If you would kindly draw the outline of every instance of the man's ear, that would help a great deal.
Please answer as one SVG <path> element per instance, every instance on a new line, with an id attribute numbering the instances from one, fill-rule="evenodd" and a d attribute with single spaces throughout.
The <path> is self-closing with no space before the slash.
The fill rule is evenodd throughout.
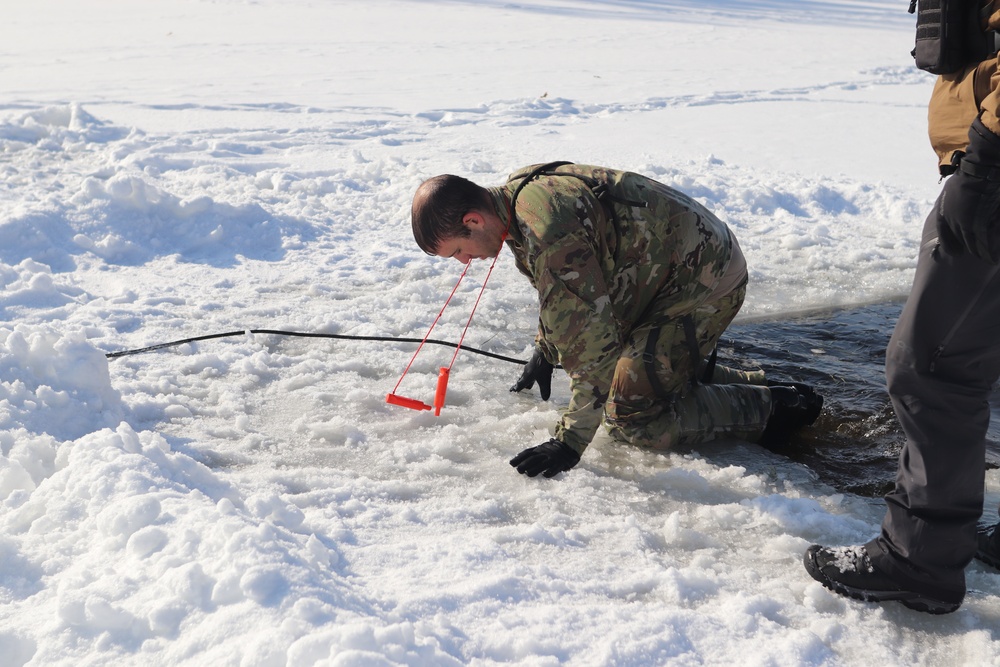
<path id="1" fill-rule="evenodd" d="M 481 228 L 485 223 L 485 219 L 483 215 L 476 211 L 470 211 L 465 213 L 462 219 L 463 225 L 468 229 Z"/>

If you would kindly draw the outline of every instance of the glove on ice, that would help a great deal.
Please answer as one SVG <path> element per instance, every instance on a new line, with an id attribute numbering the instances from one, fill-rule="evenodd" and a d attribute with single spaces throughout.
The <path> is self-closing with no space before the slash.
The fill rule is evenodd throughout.
<path id="1" fill-rule="evenodd" d="M 537 381 L 541 400 L 548 400 L 550 395 L 552 374 L 554 366 L 545 359 L 540 350 L 536 348 L 517 382 L 510 388 L 510 392 L 519 392 L 525 389 L 530 389 Z"/>
<path id="2" fill-rule="evenodd" d="M 564 443 L 554 438 L 542 444 L 524 450 L 510 460 L 510 465 L 514 466 L 519 473 L 534 477 L 541 473 L 547 478 L 551 478 L 557 474 L 573 468 L 580 460 L 580 454 Z"/>

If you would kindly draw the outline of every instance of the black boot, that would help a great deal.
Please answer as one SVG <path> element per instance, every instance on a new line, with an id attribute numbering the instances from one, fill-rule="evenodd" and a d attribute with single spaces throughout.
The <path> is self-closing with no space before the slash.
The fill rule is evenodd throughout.
<path id="1" fill-rule="evenodd" d="M 912 609 L 933 614 L 943 614 L 953 612 L 959 608 L 965 593 L 952 593 L 920 591 L 898 583 L 876 568 L 871 561 L 865 546 L 837 547 L 824 547 L 814 544 L 804 554 L 804 565 L 809 574 L 827 588 L 839 594 L 860 600 L 877 602 L 896 601 Z"/>
<path id="2" fill-rule="evenodd" d="M 765 447 L 776 448 L 786 447 L 792 434 L 803 427 L 813 424 L 818 417 L 823 405 L 823 397 L 816 393 L 812 387 L 799 383 L 776 383 L 769 383 L 772 402 L 771 415 L 758 442 Z"/>
<path id="3" fill-rule="evenodd" d="M 977 532 L 977 548 L 975 554 L 975 558 L 980 561 L 1000 570 L 1000 524 L 996 524 L 991 526 L 981 526 Z"/>

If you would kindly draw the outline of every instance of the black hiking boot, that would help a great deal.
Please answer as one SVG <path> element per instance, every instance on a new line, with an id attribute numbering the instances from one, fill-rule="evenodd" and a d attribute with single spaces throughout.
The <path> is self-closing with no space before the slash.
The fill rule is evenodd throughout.
<path id="1" fill-rule="evenodd" d="M 772 402 L 771 415 L 758 442 L 763 446 L 770 448 L 781 448 L 787 446 L 792 434 L 805 426 L 813 424 L 819 416 L 823 403 L 823 398 L 810 386 L 799 383 L 788 383 L 770 382 L 769 386 Z"/>
<path id="2" fill-rule="evenodd" d="M 977 531 L 977 548 L 975 554 L 976 559 L 996 569 L 1000 569 L 1000 524 L 995 524 L 991 526 L 980 526 Z"/>
<path id="3" fill-rule="evenodd" d="M 964 594 L 951 596 L 947 599 L 905 588 L 874 567 L 864 546 L 828 547 L 813 544 L 804 554 L 804 565 L 809 574 L 827 588 L 839 594 L 860 600 L 877 602 L 896 601 L 911 609 L 932 614 L 944 614 L 954 612 L 960 607 Z"/>

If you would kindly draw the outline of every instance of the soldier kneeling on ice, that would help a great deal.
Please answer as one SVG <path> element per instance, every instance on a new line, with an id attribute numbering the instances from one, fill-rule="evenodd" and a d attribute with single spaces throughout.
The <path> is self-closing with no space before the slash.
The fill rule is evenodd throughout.
<path id="1" fill-rule="evenodd" d="M 456 175 L 441 175 L 421 183 L 412 202 L 412 227 L 417 244 L 428 254 L 454 258 L 461 262 L 496 257 L 506 241 L 520 270 L 537 290 L 540 312 L 535 351 L 512 392 L 531 388 L 537 381 L 542 398 L 548 399 L 553 365 L 559 362 L 571 378 L 571 397 L 551 440 L 523 451 L 510 461 L 520 474 L 551 477 L 576 465 L 603 420 L 614 439 L 660 450 L 728 436 L 758 441 L 768 447 L 784 446 L 794 431 L 817 420 L 823 399 L 805 384 L 767 382 L 763 372 L 734 371 L 706 359 L 743 304 L 748 280 L 747 264 L 731 230 L 706 208 L 680 192 L 636 173 L 562 162 L 524 168 L 510 175 L 504 186 L 484 188 Z"/>

